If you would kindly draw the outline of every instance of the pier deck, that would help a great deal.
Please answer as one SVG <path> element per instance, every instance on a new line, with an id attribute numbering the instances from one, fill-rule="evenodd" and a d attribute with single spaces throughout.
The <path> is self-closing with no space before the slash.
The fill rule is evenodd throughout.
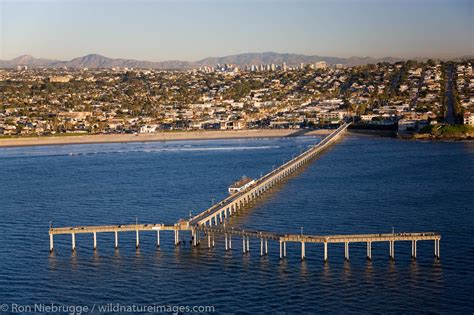
<path id="1" fill-rule="evenodd" d="M 92 226 L 78 226 L 68 227 L 50 228 L 49 234 L 55 235 L 62 234 L 70 234 L 93 233 L 116 232 L 138 231 L 165 230 L 174 230 L 179 229 L 175 225 L 153 224 L 126 224 L 122 225 L 114 225 Z"/>

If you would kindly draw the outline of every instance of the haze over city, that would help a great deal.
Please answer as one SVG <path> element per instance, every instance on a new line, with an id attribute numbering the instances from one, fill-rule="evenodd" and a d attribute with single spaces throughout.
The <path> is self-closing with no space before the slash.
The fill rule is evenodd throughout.
<path id="1" fill-rule="evenodd" d="M 114 58 L 127 58 L 153 61 L 178 60 L 194 61 L 213 56 L 223 56 L 241 53 L 273 51 L 277 52 L 340 57 L 360 56 L 412 58 L 419 57 L 452 58 L 473 54 L 473 2 L 468 0 L 449 0 L 377 1 L 373 0 L 347 1 L 342 0 L 252 1 L 245 0 L 233 1 L 208 0 L 204 1 L 134 1 L 132 6 L 129 1 L 22 1 L 0 0 L 0 59 L 10 59 L 26 54 L 39 58 L 67 60 L 91 53 L 97 53 Z"/>

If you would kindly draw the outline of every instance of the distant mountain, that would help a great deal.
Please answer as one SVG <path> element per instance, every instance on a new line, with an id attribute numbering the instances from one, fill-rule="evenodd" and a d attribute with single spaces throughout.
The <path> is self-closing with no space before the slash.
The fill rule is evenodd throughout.
<path id="1" fill-rule="evenodd" d="M 54 67 L 87 68 L 105 68 L 120 67 L 150 69 L 183 69 L 192 68 L 193 63 L 182 61 L 169 61 L 159 62 L 141 61 L 130 59 L 114 59 L 96 54 L 91 54 L 73 59 L 69 61 L 58 62 L 51 65 Z"/>
<path id="2" fill-rule="evenodd" d="M 47 67 L 51 65 L 53 63 L 58 61 L 56 60 L 47 59 L 39 58 L 34 58 L 33 56 L 29 55 L 23 55 L 8 61 L 0 60 L 0 68 L 10 68 L 15 67 L 19 65 L 23 65 L 34 68 L 41 67 Z"/>
<path id="3" fill-rule="evenodd" d="M 13 68 L 17 66 L 24 65 L 33 68 L 57 68 L 61 67 L 78 68 L 105 68 L 120 67 L 150 69 L 189 69 L 201 66 L 214 66 L 218 64 L 234 64 L 241 67 L 247 65 L 274 64 L 282 64 L 284 61 L 288 66 L 295 65 L 313 63 L 320 61 L 324 61 L 330 64 L 343 64 L 348 66 L 370 64 L 368 63 L 388 62 L 392 63 L 403 59 L 390 57 L 383 58 L 361 57 L 355 57 L 345 58 L 322 56 L 315 55 L 311 56 L 299 54 L 265 52 L 263 53 L 248 53 L 233 55 L 222 57 L 212 57 L 193 62 L 173 60 L 160 62 L 142 61 L 130 59 L 116 59 L 110 58 L 97 54 L 91 54 L 66 61 L 53 60 L 49 59 L 35 58 L 29 55 L 25 55 L 9 60 L 0 60 L 0 68 Z"/>
<path id="4" fill-rule="evenodd" d="M 64 61 L 45 59 L 38 59 L 28 55 L 21 56 L 10 60 L 0 60 L 0 68 L 12 68 L 23 65 L 32 68 L 58 68 L 62 67 L 75 68 L 105 68 L 120 67 L 148 69 L 189 69 L 198 66 L 194 63 L 185 61 L 170 61 L 158 62 L 142 61 L 130 59 L 116 59 L 110 58 L 97 54 L 90 54 L 85 56 L 79 57 L 68 61 Z"/>
<path id="5" fill-rule="evenodd" d="M 454 60 L 459 61 L 463 61 L 472 60 L 474 59 L 474 55 L 466 55 L 459 57 L 454 59 Z"/>
<path id="6" fill-rule="evenodd" d="M 308 64 L 323 61 L 329 64 L 338 64 L 351 65 L 349 66 L 383 62 L 395 62 L 403 59 L 390 57 L 383 58 L 361 57 L 354 57 L 346 58 L 312 55 L 312 56 L 300 54 L 292 54 L 286 53 L 282 54 L 273 52 L 265 52 L 263 53 L 247 53 L 222 57 L 212 57 L 197 61 L 198 64 L 205 65 L 228 64 L 235 64 L 241 66 L 249 65 L 272 64 L 281 64 L 284 62 L 288 65 L 298 65 L 302 63 Z"/>

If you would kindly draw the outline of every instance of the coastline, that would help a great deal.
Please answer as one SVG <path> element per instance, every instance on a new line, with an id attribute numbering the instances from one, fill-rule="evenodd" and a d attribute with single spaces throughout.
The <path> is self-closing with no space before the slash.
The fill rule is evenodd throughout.
<path id="1" fill-rule="evenodd" d="M 436 135 L 424 133 L 397 133 L 396 137 L 403 140 L 422 141 L 450 141 L 448 142 L 455 141 L 465 141 L 469 142 L 474 141 L 474 134 L 472 133 L 463 134 L 443 135 Z"/>
<path id="2" fill-rule="evenodd" d="M 251 138 L 265 138 L 288 137 L 303 135 L 308 136 L 325 136 L 332 131 L 328 129 L 309 130 L 277 129 L 253 129 L 251 130 L 226 130 L 204 131 L 189 131 L 161 132 L 149 134 L 110 134 L 88 135 L 60 136 L 48 136 L 9 138 L 0 139 L 0 148 L 14 147 L 35 146 L 60 145 L 83 144 L 118 143 L 137 142 L 177 141 L 192 140 L 209 140 L 228 139 Z"/>

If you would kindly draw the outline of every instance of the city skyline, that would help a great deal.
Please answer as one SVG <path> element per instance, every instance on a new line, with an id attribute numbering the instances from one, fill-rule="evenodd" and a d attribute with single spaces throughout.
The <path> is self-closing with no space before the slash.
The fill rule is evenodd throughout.
<path id="1" fill-rule="evenodd" d="M 7 60 L 26 54 L 41 58 L 67 60 L 92 53 L 96 53 L 110 57 L 155 61 L 175 60 L 196 61 L 208 57 L 225 56 L 243 53 L 274 51 L 280 53 L 293 53 L 347 58 L 353 56 L 412 58 L 422 57 L 451 58 L 473 54 L 474 41 L 472 37 L 473 3 L 464 0 L 450 1 L 400 1 L 396 2 L 364 0 L 358 1 L 259 1 L 255 2 L 245 1 L 139 1 L 132 4 L 128 1 L 34 1 L 19 1 L 0 0 L 1 23 L 0 42 L 0 59 Z"/>

